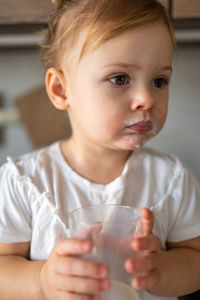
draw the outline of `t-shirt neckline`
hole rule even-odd
[[[75,170],[73,170],[64,157],[64,156],[61,149],[61,141],[59,141],[52,145],[55,150],[57,153],[56,158],[57,156],[57,160],[61,167],[63,171],[67,173],[66,174],[70,175],[70,179],[80,184],[84,184],[84,185],[94,189],[103,190],[101,189],[105,190],[116,189],[116,187],[120,188],[123,184],[125,178],[130,168],[131,162],[133,155],[134,152],[132,153],[131,154],[127,160],[121,175],[109,183],[107,184],[100,184],[92,182],[78,174]]]

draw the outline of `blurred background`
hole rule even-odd
[[[54,8],[49,0],[36,1],[30,0],[18,0],[19,4],[16,8],[15,0],[0,0],[0,166],[5,162],[7,156],[15,157],[63,138],[70,135],[70,129],[67,116],[54,110],[47,98],[44,87],[44,79],[45,73],[40,61],[39,46],[45,35],[37,33],[45,27]],[[165,127],[160,134],[146,145],[166,153],[172,153],[179,157],[192,171],[200,180],[200,0],[194,0],[161,0],[169,11],[176,31],[178,46],[174,59],[174,71],[171,83],[168,119]]]

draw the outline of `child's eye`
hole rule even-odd
[[[154,80],[153,81],[152,83],[154,87],[158,88],[162,88],[163,86],[168,84],[168,81],[164,78],[158,78]]]
[[[119,75],[114,76],[110,78],[109,77],[109,81],[113,83],[114,85],[121,86],[129,84],[129,77],[127,75],[123,74],[119,74]]]

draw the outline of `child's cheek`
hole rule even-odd
[[[110,117],[106,118],[105,123],[105,129],[109,134],[118,135],[121,131],[123,127],[124,121],[122,117],[117,114],[112,114],[114,115],[110,115]]]

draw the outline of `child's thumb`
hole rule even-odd
[[[55,251],[57,255],[63,256],[74,255],[82,254],[90,252],[92,246],[90,241],[86,240],[72,239],[62,238],[64,239],[59,240],[54,248],[54,252]]]
[[[153,214],[149,209],[144,207],[144,208],[141,209],[142,220],[143,230],[143,235],[146,236],[152,233],[153,228],[154,224],[154,218]]]

